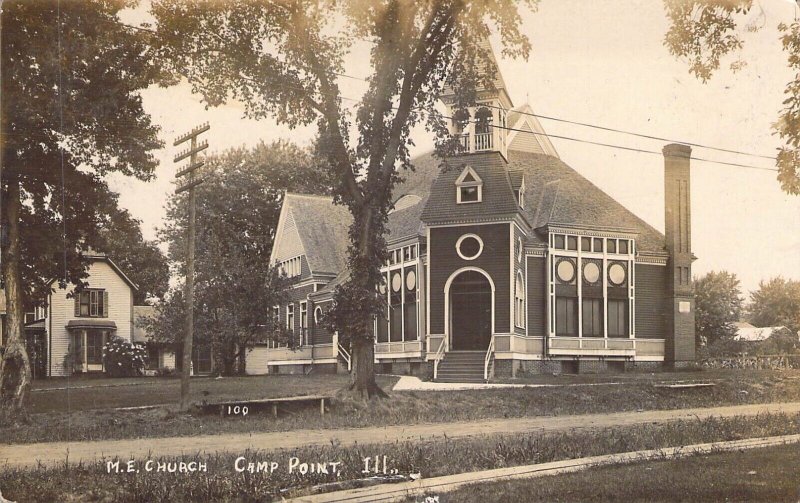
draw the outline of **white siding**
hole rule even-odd
[[[272,258],[273,262],[278,261],[278,262],[299,256],[305,253],[294,218],[291,211],[287,208],[285,215],[285,222],[283,222],[282,231],[280,235],[276,236],[276,242],[274,254]]]
[[[115,334],[131,342],[133,334],[133,293],[131,288],[114,270],[109,264],[103,261],[93,261],[89,267],[86,280],[89,288],[100,288],[107,291],[109,299],[108,316],[102,320],[114,321],[117,328]],[[70,286],[67,290],[58,288],[50,296],[50,308],[45,322],[49,340],[51,345],[49,353],[50,357],[49,367],[51,376],[61,376],[68,375],[63,363],[69,349],[70,341],[66,326],[70,320],[79,319],[74,316],[74,297],[67,298],[74,288]]]
[[[519,129],[526,132],[517,132],[510,145],[508,150],[537,153],[541,154],[545,153],[540,144],[537,135],[531,134],[533,131],[527,121],[524,121]]]
[[[171,351],[167,350],[163,350],[161,355],[162,359],[160,367],[163,368],[172,368],[172,369],[176,368],[175,359],[175,354]]]
[[[246,353],[246,375],[260,375],[267,374],[268,372],[269,348],[262,346],[256,346]]]

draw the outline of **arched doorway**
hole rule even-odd
[[[450,349],[455,350],[470,350],[485,351],[488,347],[491,339],[493,327],[492,305],[493,301],[493,287],[489,279],[482,273],[476,270],[466,270],[459,273],[448,282],[449,290],[449,316],[451,344]]]

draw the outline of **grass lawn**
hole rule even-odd
[[[609,502],[613,501],[646,502],[663,501],[667,502],[728,501],[797,502],[800,497],[800,448],[796,445],[783,446],[701,456],[672,461],[658,461],[592,469],[582,472],[524,480],[478,484],[438,496],[441,503],[487,501],[564,502]],[[425,500],[419,497],[406,500],[412,502]]]
[[[30,413],[43,413],[72,412],[122,407],[176,404],[180,396],[180,378],[143,377],[138,378],[104,379],[62,379],[37,382],[31,395]],[[205,377],[192,378],[190,386],[191,401],[195,403],[235,399],[266,398],[313,394],[334,394],[349,383],[349,376],[344,374],[298,376],[284,375],[217,378]],[[396,380],[392,378],[379,378],[379,385],[390,387]]]
[[[600,431],[576,431],[512,436],[502,435],[451,440],[413,441],[374,445],[342,446],[336,444],[267,453],[262,451],[211,455],[203,457],[159,458],[160,462],[203,461],[209,466],[206,472],[185,474],[165,473],[108,473],[103,463],[20,470],[0,471],[0,486],[5,497],[13,501],[265,501],[304,494],[312,485],[364,478],[362,458],[377,455],[386,456],[391,467],[403,474],[419,473],[425,478],[479,470],[662,447],[800,432],[800,415],[766,415],[761,417],[691,420],[662,425],[643,425],[611,428]],[[289,473],[288,460],[293,456],[307,462],[336,461],[341,463],[340,474]],[[234,460],[240,455],[251,461],[276,461],[279,469],[271,473],[237,473]],[[475,492],[468,492],[457,501],[531,501],[522,489],[508,497],[471,497]],[[603,482],[610,492],[620,477],[604,477]],[[780,462],[796,468],[797,456]],[[535,482],[546,485],[554,477]],[[686,478],[694,477],[693,471],[686,471]],[[582,493],[575,500],[586,500]],[[599,484],[594,480],[588,480],[592,486]],[[570,482],[558,486],[570,488]],[[544,502],[555,499],[543,496]],[[137,459],[139,468],[145,461]]]
[[[800,401],[800,370],[775,371],[717,370],[708,372],[641,374],[624,374],[624,384],[616,385],[430,392],[389,392],[389,398],[365,403],[344,399],[334,401],[325,417],[320,417],[316,407],[299,408],[274,420],[269,414],[252,414],[246,417],[221,420],[218,416],[178,414],[174,405],[147,410],[119,411],[108,409],[114,407],[172,403],[177,402],[179,381],[174,379],[151,379],[140,385],[32,392],[32,411],[26,423],[0,427],[0,443],[22,443],[46,441],[156,437],[260,431],[286,431],[301,428],[339,428],[477,420],[484,419],[720,406],[737,404]],[[255,398],[333,392],[348,383],[346,375],[312,375],[308,376],[263,376],[217,379],[197,379],[192,382],[193,399],[211,401],[234,398]],[[669,381],[714,381],[714,387],[675,389],[654,387],[654,375]],[[395,378],[380,375],[378,384],[389,391]]]

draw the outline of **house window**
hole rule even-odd
[[[456,181],[456,195],[458,204],[477,203],[482,202],[482,188],[483,184],[481,179],[471,167],[467,166]]]
[[[515,286],[515,326],[522,328],[525,328],[525,302],[524,281],[521,273],[518,273]]]
[[[75,297],[75,317],[107,317],[107,311],[108,295],[105,290],[95,289],[83,290],[77,293]]]
[[[465,260],[474,260],[481,255],[483,248],[483,242],[480,237],[474,234],[464,234],[456,241],[456,250],[458,255]]]
[[[86,363],[97,365],[102,364],[102,350],[104,342],[104,332],[97,330],[88,330],[86,336]]]
[[[387,309],[375,317],[375,338],[378,343],[408,341],[417,341],[419,337],[419,305],[418,300],[419,294],[418,249],[416,244],[391,251],[389,264],[383,268],[383,279],[378,287],[378,294],[382,295]]]
[[[291,278],[296,277],[301,275],[302,271],[302,265],[301,256],[286,260],[280,263],[280,270],[287,278]]]
[[[608,333],[609,337],[628,337],[628,300],[612,299],[608,299]]]
[[[314,320],[315,326],[317,326],[322,322],[323,312],[322,308],[318,306],[314,308]]]
[[[573,297],[556,297],[556,334],[560,336],[578,336],[577,325],[577,299]]]
[[[292,331],[294,330],[294,304],[288,304],[286,308],[286,326],[287,330]]]
[[[582,335],[585,337],[603,337],[604,333],[603,322],[603,298],[582,298]]]
[[[308,345],[308,340],[307,327],[308,323],[307,302],[302,300],[300,303],[300,345]]]

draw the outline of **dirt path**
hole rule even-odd
[[[29,467],[42,463],[63,463],[66,458],[75,463],[96,461],[103,457],[121,460],[153,458],[163,456],[193,455],[220,452],[240,453],[247,449],[275,450],[295,448],[312,445],[328,445],[334,439],[343,444],[362,444],[431,439],[445,435],[451,438],[501,433],[510,434],[634,425],[645,423],[663,423],[678,420],[700,419],[710,417],[750,416],[762,413],[800,413],[800,402],[757,404],[704,408],[564,416],[531,417],[464,422],[423,424],[334,430],[298,430],[286,432],[210,435],[202,436],[84,442],[65,442],[0,445],[0,468]]]

